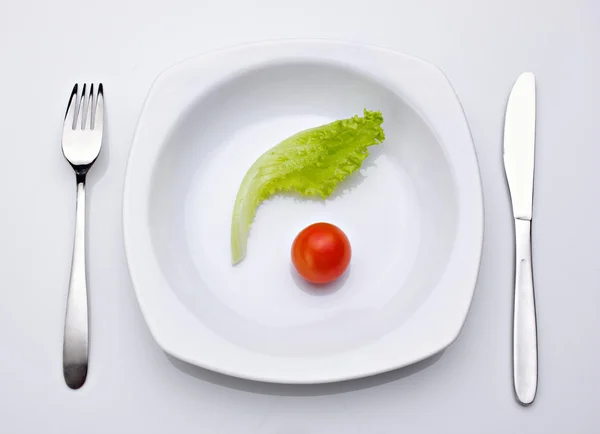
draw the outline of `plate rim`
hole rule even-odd
[[[420,58],[385,47],[333,39],[283,39],[254,42],[222,48],[187,58],[163,70],[154,80],[146,97],[136,125],[127,161],[123,192],[122,213],[123,233],[127,265],[136,297],[143,317],[155,341],[165,352],[185,362],[222,374],[257,381],[290,384],[316,384],[343,381],[375,375],[407,366],[428,358],[448,347],[456,340],[463,328],[472,302],[480,269],[483,246],[484,228],[483,187],[477,154],[465,112],[451,83],[442,70],[435,65]],[[470,290],[466,308],[462,314],[460,323],[454,332],[445,337],[435,348],[421,352],[419,356],[405,359],[395,363],[388,363],[380,366],[322,379],[318,376],[306,377],[299,375],[295,377],[255,375],[251,371],[236,371],[191,357],[171,342],[166,341],[163,333],[156,327],[153,315],[157,312],[151,312],[141,288],[143,284],[134,269],[136,260],[132,258],[133,246],[129,227],[130,209],[128,202],[132,187],[132,162],[137,148],[136,144],[144,118],[156,92],[157,84],[189,65],[212,56],[225,55],[246,50],[256,50],[293,45],[297,48],[314,44],[341,47],[353,47],[371,52],[379,52],[383,56],[399,56],[405,59],[411,59],[433,69],[443,80],[446,87],[451,91],[455,104],[460,112],[462,128],[466,131],[471,153],[474,158],[474,174],[477,179],[473,198],[477,203],[475,221],[479,228],[477,235],[478,242],[473,263],[474,273],[468,277]],[[404,95],[400,95],[421,115],[417,107]],[[432,131],[436,132],[433,125],[429,125]],[[424,121],[428,122],[427,116],[423,116]]]

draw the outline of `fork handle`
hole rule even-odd
[[[78,174],[77,181],[76,219],[73,252],[64,329],[63,352],[63,374],[67,385],[73,389],[78,389],[85,383],[88,367],[88,302],[86,274],[85,221],[86,206],[85,193],[85,175]]]
[[[513,335],[513,375],[515,392],[518,400],[524,406],[532,403],[536,395],[538,376],[537,332],[531,249],[531,220],[515,219],[516,249],[515,289],[514,298]]]

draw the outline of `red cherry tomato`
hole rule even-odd
[[[293,264],[300,275],[309,282],[319,284],[325,284],[333,281],[343,274],[349,264],[351,256],[351,249],[349,241],[344,232],[336,226],[328,223],[315,223],[305,228],[298,234],[293,243],[291,255]]]

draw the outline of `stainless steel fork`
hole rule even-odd
[[[72,90],[64,122],[62,141],[62,150],[65,157],[75,171],[77,187],[76,220],[73,252],[64,329],[63,352],[63,374],[67,385],[73,389],[78,389],[85,383],[88,367],[88,303],[86,269],[85,225],[85,185],[87,173],[99,155],[103,133],[103,116],[104,104],[103,87],[100,83],[96,92],[94,92],[94,84],[90,85],[87,95],[85,83],[79,96],[77,83]]]

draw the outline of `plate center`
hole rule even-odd
[[[446,265],[454,239],[456,211],[453,182],[445,157],[433,134],[417,113],[396,95],[372,80],[344,68],[308,64],[292,66],[272,66],[248,72],[211,90],[186,113],[167,145],[168,152],[157,167],[155,179],[158,200],[152,205],[154,246],[164,272],[178,298],[197,318],[217,334],[238,345],[269,354],[309,356],[344,351],[369,343],[399,326],[413,314],[433,290]],[[333,196],[325,201],[280,194],[260,205],[251,230],[246,258],[236,266],[231,266],[230,239],[231,214],[237,190],[249,166],[265,151],[296,132],[360,113],[363,108],[383,111],[386,142],[373,148],[362,169],[343,182]],[[292,241],[302,228],[319,221],[332,222],[347,232],[353,251],[350,268],[339,280],[321,289],[298,278],[289,260]]]

